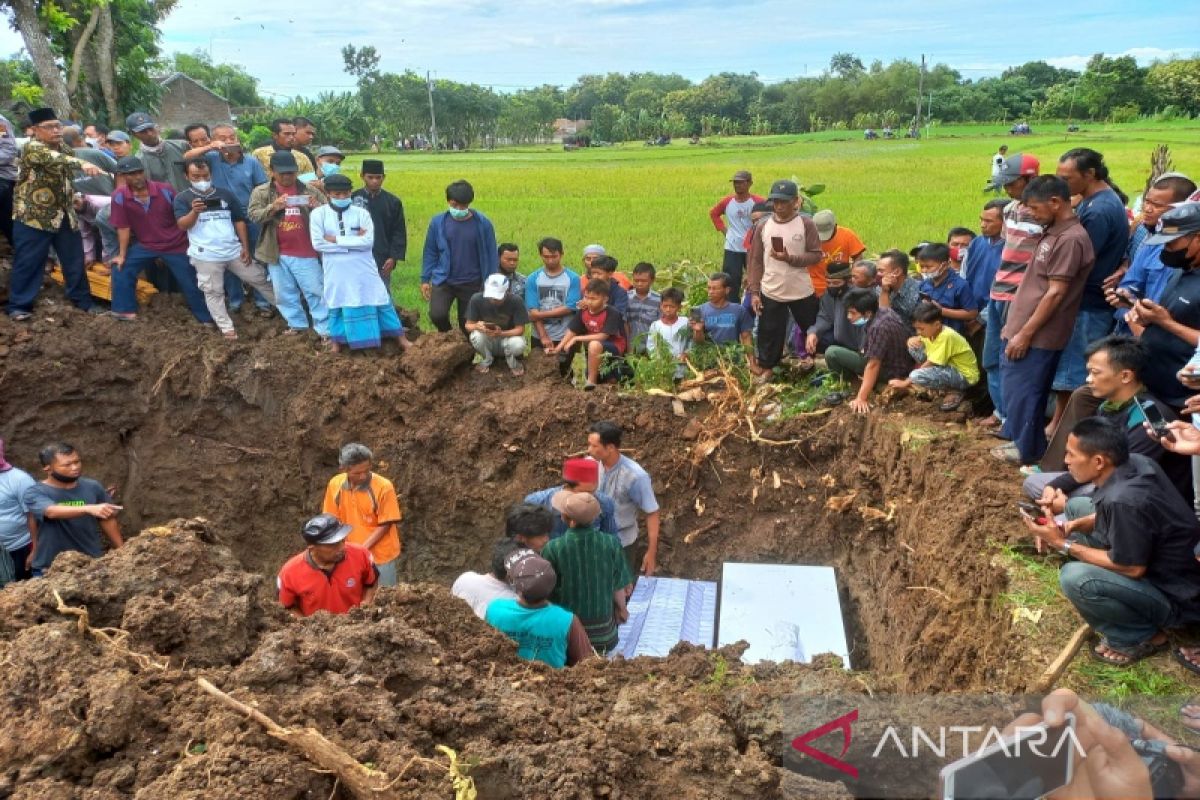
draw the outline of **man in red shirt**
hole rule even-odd
[[[372,602],[376,592],[379,573],[369,551],[365,547],[345,542],[353,526],[343,524],[332,514],[320,514],[307,521],[301,533],[308,547],[284,563],[277,580],[280,603],[295,616],[306,617],[320,611],[336,614],[344,614],[354,607]]]

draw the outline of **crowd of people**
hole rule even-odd
[[[489,373],[501,358],[511,375],[522,376],[530,347],[555,360],[564,377],[582,354],[581,389],[621,378],[630,353],[670,358],[680,378],[695,347],[730,348],[761,382],[779,380],[785,358],[802,372],[821,365],[851,388],[826,398],[870,414],[881,391],[931,397],[942,411],[957,410],[967,397],[993,411],[973,424],[1001,440],[992,455],[1021,469],[1031,503],[1025,521],[1041,546],[1059,549],[1072,560],[1062,572],[1063,591],[1104,637],[1093,653],[1109,663],[1126,664],[1166,646],[1166,629],[1200,619],[1200,566],[1192,554],[1200,540],[1200,433],[1179,419],[1200,409],[1200,197],[1195,183],[1179,171],[1157,175],[1133,209],[1097,151],[1078,147],[1061,154],[1051,172],[1031,153],[1008,154],[1006,144],[995,155],[976,230],[956,225],[941,240],[873,250],[830,209],[805,214],[798,184],[776,179],[764,197],[753,193],[753,174],[739,169],[709,215],[723,242],[722,268],[707,280],[707,301],[690,308],[678,287],[655,288],[656,267],[641,261],[626,273],[605,246],[590,243],[581,252],[582,270],[567,266],[564,242],[548,235],[537,242],[538,270],[521,272],[519,245],[498,240],[495,223],[476,207],[472,184],[456,180],[445,189],[446,209],[430,221],[421,255],[420,286],[432,325],[446,333],[456,325],[478,354],[475,370]],[[16,321],[31,318],[52,248],[72,303],[94,313],[85,270],[95,262],[111,270],[111,315],[124,322],[138,320],[137,276],[152,269],[181,292],[193,317],[233,340],[239,307],[284,319],[289,334],[312,330],[335,350],[409,345],[390,293],[393,272],[408,254],[402,201],[383,189],[383,162],[364,160],[357,189],[336,147],[312,148],[316,129],[304,118],[275,120],[272,143],[246,154],[232,125],[194,123],[172,139],[144,112],[129,115],[127,132],[65,124],[44,107],[31,112],[22,140],[0,119],[0,219],[14,252],[7,313]],[[644,470],[619,453],[620,428],[599,422],[588,435],[591,458],[567,461],[561,485],[527,497],[487,573],[466,581],[473,608],[505,630],[555,629],[554,661],[570,660],[580,625],[596,651],[608,650],[633,572],[654,573],[658,531],[657,505]],[[118,507],[99,485],[78,478],[78,453],[63,443],[41,453],[47,477],[40,485],[18,470],[0,470],[4,547],[18,577],[39,574],[62,548],[99,553],[101,532],[119,546]],[[320,517],[304,528],[309,549],[280,574],[294,610],[306,614],[306,570],[328,571],[353,546],[372,556],[355,560],[358,591],[396,582],[400,512],[392,485],[371,471],[371,451],[354,444],[341,452],[343,472],[330,481]],[[627,556],[638,537],[638,513],[645,515],[648,547],[637,563]],[[1177,648],[1180,662],[1200,674],[1200,649]],[[510,603],[493,613],[480,599],[503,588]]]

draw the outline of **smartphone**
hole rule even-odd
[[[218,210],[223,207],[223,203],[222,199],[218,197],[208,198],[204,199],[205,209]]]
[[[1114,290],[1117,297],[1118,304],[1122,306],[1131,308],[1139,299],[1136,290],[1129,287],[1124,287]]]
[[[1174,437],[1167,427],[1168,423],[1152,400],[1141,400],[1139,404],[1148,425],[1156,438],[1174,441]]]
[[[1049,519],[1046,517],[1045,513],[1039,506],[1026,502],[1018,502],[1017,505],[1020,514],[1026,515],[1033,519],[1038,525],[1045,525],[1049,523]]]
[[[500,326],[498,324],[490,322],[484,322],[485,329],[490,330],[500,330]]]
[[[920,301],[930,301],[931,297],[928,293],[924,292],[919,292],[918,297]]]
[[[941,800],[990,799],[1036,800],[1070,783],[1073,778],[1074,758],[1081,748],[1075,733],[1075,716],[1069,713],[1063,726],[1049,727],[1044,723],[1026,728],[1018,728],[1015,734],[950,764],[940,770]]]
[[[783,237],[773,236],[771,240],[773,251],[778,252],[785,252],[785,247]]]
[[[300,207],[309,205],[309,196],[306,194],[299,194],[286,196],[285,205],[291,207]]]

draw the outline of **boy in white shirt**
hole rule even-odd
[[[650,355],[655,356],[659,347],[665,347],[680,363],[675,370],[675,379],[679,380],[685,377],[687,370],[683,362],[692,340],[688,320],[679,316],[684,298],[682,291],[674,287],[670,287],[662,291],[660,305],[660,318],[651,324],[647,339],[647,349]]]

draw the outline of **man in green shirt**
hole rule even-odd
[[[564,535],[549,542],[541,554],[553,567],[559,579],[550,600],[579,617],[595,650],[603,656],[617,645],[617,626],[628,618],[626,603],[626,588],[634,581],[618,539],[597,529],[592,525],[600,513],[600,504],[593,495],[585,493],[572,493],[560,503],[560,512],[569,529]]]

